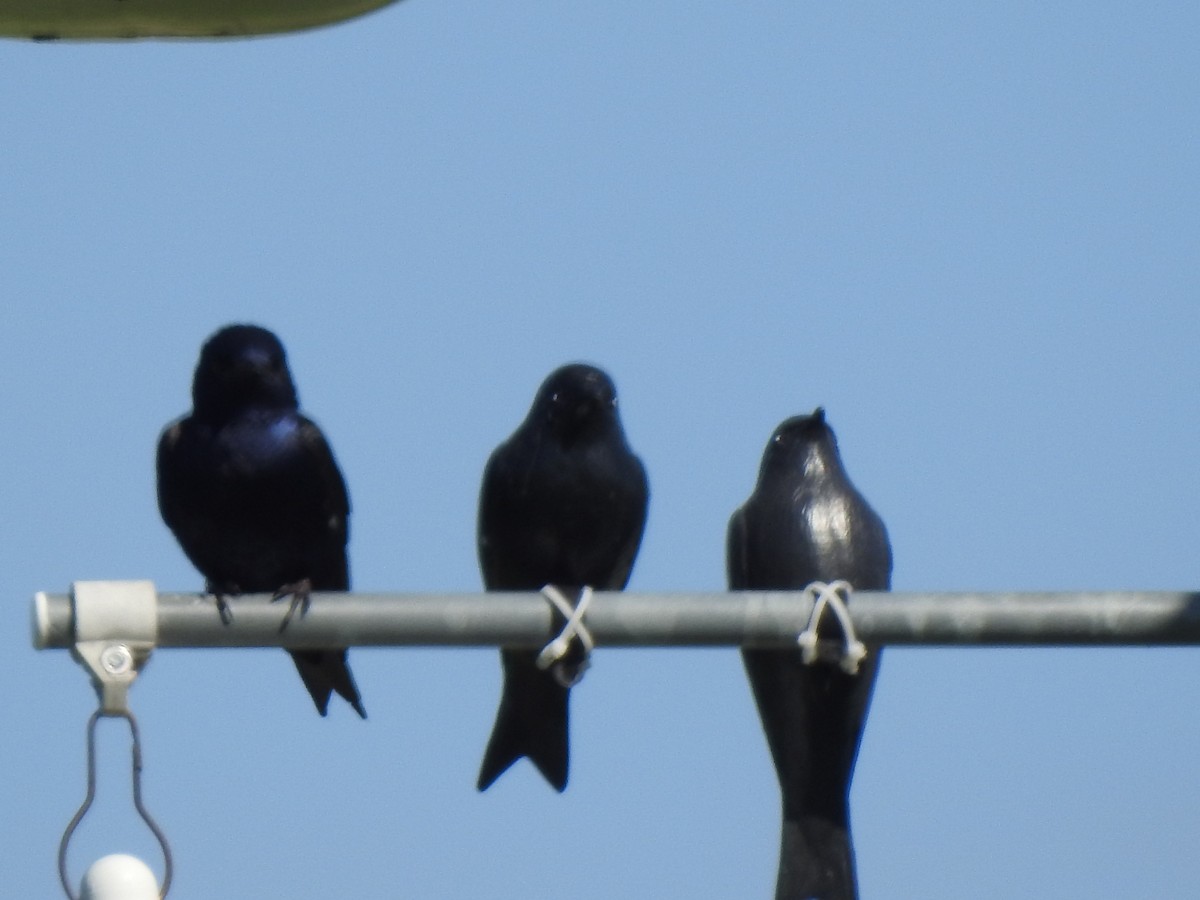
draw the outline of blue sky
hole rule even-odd
[[[475,590],[474,513],[483,461],[523,416],[543,376],[574,358],[602,364],[617,380],[628,437],[650,471],[651,517],[631,586],[648,591],[722,588],[725,522],[752,489],[762,448],[779,420],[824,404],[853,478],[890,526],[897,590],[1196,589],[1200,200],[1195,3],[918,4],[461,2],[409,0],[343,26],[299,35],[232,42],[4,45],[0,58],[0,313],[5,523],[0,582],[12,675],[0,753],[0,845],[11,896],[57,897],[56,842],[84,793],[83,728],[95,698],[66,653],[32,651],[27,626],[31,595],[89,578],[149,578],[166,591],[202,585],[156,513],[152,453],[161,426],[185,411],[199,343],[230,320],[266,324],[286,342],[304,409],[325,427],[351,489],[351,575],[360,590]],[[177,853],[175,900],[264,897],[710,898],[772,896],[778,834],[776,782],[735,650],[601,650],[573,701],[571,786],[559,797],[522,763],[481,796],[472,787],[499,693],[494,650],[353,650],[369,721],[338,705],[321,721],[283,653],[275,651],[159,651],[131,696],[145,736],[145,797]],[[862,891],[867,900],[1196,896],[1197,659],[1193,649],[895,649],[886,652],[851,797]],[[128,807],[126,740],[112,723],[103,728],[100,806],[72,846],[72,871],[115,849],[158,859]]]

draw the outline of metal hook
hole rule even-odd
[[[163,880],[159,896],[165,898],[170,888],[173,872],[173,863],[169,844],[164,834],[144,806],[141,793],[141,779],[142,763],[140,734],[134,715],[128,711],[109,713],[97,709],[89,719],[87,727],[87,792],[83,803],[67,826],[60,844],[58,856],[58,866],[61,883],[70,900],[80,900],[72,889],[67,869],[67,853],[71,838],[93,803],[96,790],[96,766],[95,735],[97,722],[103,717],[125,719],[130,727],[132,738],[132,772],[133,800],[135,808],[158,842],[162,850],[165,864]]]

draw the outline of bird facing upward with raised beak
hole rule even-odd
[[[855,900],[857,892],[849,818],[848,793],[879,659],[878,648],[871,650],[854,675],[827,661],[804,664],[799,649],[745,649],[742,655],[781,787],[783,820],[776,900]],[[779,426],[765,449],[756,489],[729,522],[727,552],[728,579],[731,590],[799,590],[814,582],[846,581],[861,590],[888,590],[893,557],[884,523],[849,480],[841,461],[835,437],[820,408],[811,415],[790,418]],[[827,637],[839,634],[837,620],[826,612],[819,624]]]

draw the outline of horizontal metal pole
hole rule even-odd
[[[310,610],[279,631],[289,600],[272,602],[269,595],[246,595],[229,599],[233,622],[223,626],[211,596],[193,593],[158,593],[156,647],[269,647],[304,648],[367,646],[541,646],[559,630],[549,604],[539,593],[413,594],[313,593]],[[860,592],[853,595],[848,606],[859,639],[876,644],[949,646],[1078,645],[1200,645],[1200,592],[912,593]],[[785,646],[793,644],[809,619],[813,601],[801,591],[787,592],[676,593],[667,594],[596,592],[586,614],[586,625],[599,646]],[[34,600],[34,645],[38,648],[66,649],[75,642],[75,623],[71,595],[38,593]]]

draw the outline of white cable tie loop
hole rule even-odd
[[[583,621],[584,616],[592,598],[593,592],[590,586],[582,586],[577,603],[573,606],[556,586],[548,584],[542,588],[541,593],[566,620],[562,631],[542,649],[535,662],[539,669],[549,670],[562,686],[568,688],[577,685],[590,665],[590,658],[595,642]],[[574,638],[578,639],[583,648],[584,657],[568,674],[563,667],[556,665],[567,653]]]
[[[851,584],[843,579],[827,583],[817,581],[810,583],[803,591],[813,604],[807,626],[797,638],[803,662],[808,666],[820,660],[818,627],[824,608],[829,607],[837,618],[844,636],[843,648],[837,662],[846,674],[857,674],[860,664],[867,654],[866,646],[856,636],[847,606],[853,590]]]

